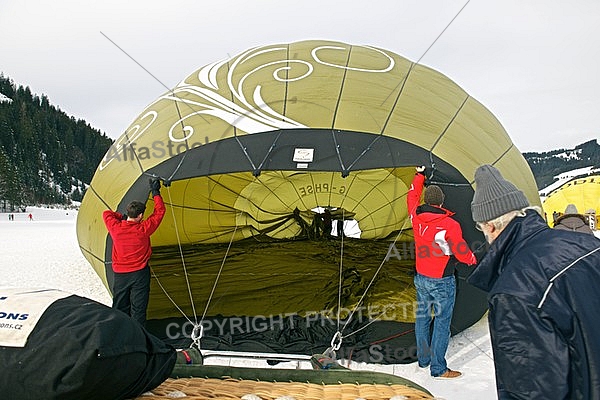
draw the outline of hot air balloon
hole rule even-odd
[[[535,204],[539,204],[535,181],[526,162],[494,115],[445,75],[378,47],[315,40],[257,47],[200,68],[146,107],[111,147],[99,165],[81,205],[76,229],[81,250],[109,290],[112,285],[111,239],[100,217],[104,209],[121,210],[132,200],[145,200],[152,211],[147,179],[157,176],[168,185],[162,192],[168,212],[153,237],[152,278],[147,327],[153,334],[173,343],[201,339],[202,349],[294,354],[312,354],[334,348],[340,358],[379,363],[404,363],[414,361],[414,251],[411,224],[407,213],[406,194],[417,165],[427,165],[432,172],[428,179],[444,188],[447,206],[462,225],[464,236],[473,249],[483,247],[484,237],[477,231],[469,213],[474,170],[481,164],[493,164]],[[486,310],[485,295],[464,282],[471,269],[458,267],[458,289],[452,329],[456,334],[479,320]],[[343,230],[327,232],[318,221],[326,209]]]
[[[592,219],[590,226],[597,230],[596,213],[600,212],[600,175],[593,175],[574,178],[566,182],[548,194],[544,200],[542,205],[548,221],[551,227],[553,224],[553,216],[558,217],[566,211],[568,205],[574,205],[580,214],[584,215],[588,220]]]

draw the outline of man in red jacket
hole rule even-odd
[[[112,267],[114,272],[113,297],[113,308],[121,310],[144,326],[146,321],[146,311],[149,299],[150,281],[150,273],[148,262],[152,253],[150,237],[156,230],[160,224],[165,214],[165,207],[160,192],[160,183],[159,179],[152,179],[150,184],[154,202],[154,212],[144,221],[145,203],[134,201],[128,204],[126,215],[109,210],[103,211],[103,220],[113,240],[112,255]]]
[[[430,372],[433,377],[444,378],[458,378],[462,373],[448,369],[445,358],[450,336],[450,326],[455,301],[456,285],[454,274],[455,265],[457,261],[470,265],[476,264],[476,258],[463,238],[460,224],[451,217],[454,213],[442,207],[444,195],[440,187],[436,185],[430,185],[425,189],[423,205],[419,205],[425,182],[425,166],[417,167],[417,171],[407,195],[407,203],[414,234],[416,254],[416,274],[414,280],[417,293],[417,312],[415,324],[418,363],[421,368],[430,367]],[[435,315],[433,333],[430,335],[431,314],[432,307]]]

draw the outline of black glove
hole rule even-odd
[[[160,188],[161,186],[160,179],[156,178],[153,178],[149,180],[151,191],[153,196],[160,195]]]

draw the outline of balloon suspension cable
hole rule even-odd
[[[471,187],[472,186],[468,183],[461,183],[445,182],[433,180],[434,175],[437,170],[435,162],[433,159],[433,155],[431,150],[429,153],[431,168],[431,172],[428,177],[426,175],[428,185],[435,184],[441,186],[463,187],[463,186],[467,187]]]
[[[443,35],[450,26],[462,12],[466,7],[469,4],[470,0],[467,0],[461,8],[454,16],[450,21],[438,35],[431,43],[428,47],[417,60],[415,63],[411,63],[410,67],[406,76],[390,93],[383,102],[382,104],[386,102],[391,95],[405,80],[408,75],[415,65],[419,64],[419,63],[431,49],[435,44]]]
[[[350,174],[349,173],[349,169],[350,171],[354,166],[367,152],[371,151],[374,145],[383,135],[383,133],[381,134],[376,136],[362,151],[348,167],[347,170],[346,175]]]
[[[341,306],[342,308],[341,301],[342,294],[343,262],[344,240],[343,228],[342,227],[341,243],[340,254],[339,271],[338,294],[338,298],[337,321],[337,329],[339,333],[340,327],[340,320]],[[345,218],[345,211],[342,207],[342,225]]]
[[[226,261],[229,252],[232,244],[234,240],[237,229],[237,217],[236,220],[236,224],[229,243],[226,252],[224,256],[220,267],[212,288],[204,310],[200,323],[201,325],[204,320],[208,311],[209,306],[211,302],[216,288]]]
[[[340,348],[342,340],[342,335],[340,331],[341,321],[342,295],[343,275],[343,265],[344,243],[344,236],[345,236],[343,227],[345,219],[345,210],[342,206],[342,223],[340,253],[340,258],[338,274],[339,275],[338,282],[338,300],[336,317],[337,327],[337,331],[332,338],[331,347],[325,351],[325,354],[328,354],[331,358],[335,359],[335,352]],[[344,205],[347,195],[348,191],[346,191],[342,200],[342,205]],[[341,157],[340,159],[340,163],[343,169]],[[335,348],[334,343],[337,343],[337,348]]]
[[[183,123],[183,119],[181,111],[179,107],[178,103],[181,102],[187,106],[193,113],[198,112],[191,105],[182,98],[178,97],[174,90],[170,88],[164,83],[148,69],[138,61],[130,54],[123,48],[101,31],[100,30],[100,34],[104,37],[142,69],[157,82],[170,92],[171,95],[176,99],[175,104],[176,109],[179,119],[181,125],[182,131],[185,131],[185,127]],[[168,181],[172,180],[174,175],[177,173],[187,155],[187,151],[183,154],[182,158],[172,174],[167,180]],[[210,124],[202,114],[198,114],[204,121]],[[137,162],[138,161],[141,169],[141,164],[138,158]]]
[[[354,315],[363,302],[366,296],[370,289],[373,285],[385,262],[387,254],[386,254],[380,264],[360,298],[356,304],[353,308],[347,319],[345,324],[341,331],[342,333],[348,325]],[[353,335],[365,329],[370,325],[379,320],[382,316],[378,316],[372,319],[368,323],[357,329],[348,334],[347,334],[342,337],[348,337]],[[394,246],[400,236],[404,231],[410,218],[406,218],[404,222],[393,241],[392,243]],[[410,216],[411,212],[409,211],[408,215]]]
[[[240,148],[244,154],[246,158],[250,164],[252,168],[254,176],[258,176],[260,174],[260,170],[257,168],[249,154],[246,147],[242,144],[237,135],[233,135]]]
[[[260,164],[257,168],[257,172],[260,172],[270,156],[277,145],[277,141],[278,141],[283,132],[283,130],[279,130],[278,134],[277,135],[271,144],[271,145]]]
[[[428,181],[430,181],[432,180],[436,170],[436,166],[433,158],[433,154],[431,150],[429,153],[431,169],[431,172],[429,177],[427,177]]]
[[[429,185],[434,184],[440,186],[460,187],[471,187],[471,184],[467,183],[456,183],[444,182],[432,180],[428,180]]]
[[[173,299],[168,293],[166,289],[161,283],[158,277],[155,273],[153,269],[151,267],[151,271],[152,275],[156,280],[159,286],[165,295],[171,302],[174,306],[182,315],[185,319],[193,325],[195,325],[193,320],[192,322],[184,311],[179,307]]]
[[[341,332],[343,332],[358,308],[362,303],[367,294],[371,287],[374,283],[376,278],[383,267],[386,258],[385,255],[383,259],[364,292],[349,316],[344,327]],[[370,321],[368,323],[343,337],[348,337],[353,335],[367,328],[368,326],[377,321],[382,317],[378,316]],[[410,218],[406,218],[401,228],[395,238],[392,244],[395,245],[400,236],[404,231]],[[436,170],[435,164],[431,156],[431,166],[432,172],[430,176],[433,176],[435,170]],[[408,215],[410,216],[416,210],[409,210]]]
[[[152,275],[161,289],[165,295],[173,305],[190,324],[197,326],[197,318],[194,309],[194,314],[195,322],[190,319],[187,315],[182,309],[169,294],[152,268],[151,269]],[[182,264],[184,265],[184,272],[185,270],[185,261],[182,250],[178,232],[177,227],[176,221],[173,208],[171,196],[170,189],[168,189],[169,196],[169,200],[171,204],[171,210],[174,222],[177,239],[179,247],[180,256],[182,260]],[[168,179],[162,177],[155,174],[144,172],[144,175],[148,176],[154,179],[158,179],[162,180],[165,187],[169,188],[171,183]],[[188,289],[191,299],[191,291],[189,288],[189,281],[188,283]],[[194,306],[192,300],[192,309]],[[187,278],[187,272],[186,274],[186,280]]]
[[[185,262],[185,258],[183,252],[180,238],[177,226],[177,222],[175,217],[172,199],[169,186],[171,185],[166,180],[165,185],[168,189],[169,199],[171,206],[171,212],[173,217],[177,241],[187,286],[192,310],[194,317],[194,322],[188,316],[169,294],[152,268],[151,269],[152,274],[161,289],[165,295],[173,305],[189,323],[193,325],[193,328],[191,337],[193,342],[192,345],[201,351],[200,341],[204,333],[204,329],[202,322],[198,322],[193,296]],[[151,174],[145,174],[154,178],[165,179]]]
[[[167,191],[169,196],[169,201],[171,205],[171,213],[173,218],[174,224],[174,228],[178,245],[180,255],[188,292],[190,302],[194,318],[194,321],[197,323],[194,325],[198,325],[197,315],[196,312],[190,283],[182,247],[176,218],[174,211],[173,201],[171,195],[170,186]]]

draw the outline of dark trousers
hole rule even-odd
[[[130,316],[144,327],[146,320],[146,311],[149,299],[150,281],[150,268],[147,266],[142,269],[137,271],[126,273],[115,273],[113,289],[113,303],[112,308],[120,310]]]

